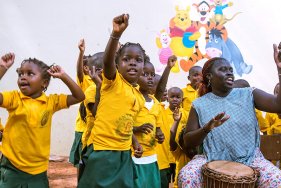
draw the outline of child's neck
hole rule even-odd
[[[144,98],[145,98],[146,102],[151,102],[152,99],[149,97],[149,93],[147,91],[146,93],[140,92],[142,93]]]

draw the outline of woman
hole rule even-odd
[[[183,187],[190,187],[194,188],[202,186],[202,182],[201,169],[202,165],[209,161],[220,160],[225,160],[239,162],[254,168],[259,171],[260,175],[257,183],[259,187],[277,187],[281,185],[281,171],[264,158],[259,149],[260,143],[259,127],[257,121],[255,113],[255,108],[264,111],[279,113],[281,112],[281,93],[277,96],[271,95],[261,90],[253,88],[233,88],[234,75],[233,74],[233,69],[228,61],[222,58],[213,58],[206,62],[202,70],[203,78],[203,82],[199,92],[201,97],[194,101],[190,113],[185,133],[183,137],[185,151],[198,146],[203,145],[203,155],[198,155],[181,170],[179,174],[179,184]],[[280,83],[281,71],[281,62],[278,58],[278,50],[276,45],[274,45],[274,59],[277,67]]]

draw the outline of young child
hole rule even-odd
[[[202,80],[202,68],[199,66],[193,66],[189,71],[188,79],[190,83],[188,84],[187,84],[186,88],[184,88],[182,89],[183,93],[183,100],[182,105],[185,110],[189,111],[191,107],[192,101],[194,101],[198,96],[198,91],[197,91]]]
[[[262,112],[260,110],[256,109],[255,110],[255,111],[258,122],[260,130],[263,134],[267,134],[267,130],[269,129],[269,125],[268,124],[263,116]],[[238,79],[234,81],[233,89],[234,88],[241,88],[250,87],[250,85],[247,80],[242,79]]]
[[[85,42],[82,38],[79,42],[78,46],[80,53],[79,51],[79,56],[77,62],[77,82],[78,86],[82,89],[83,93],[90,86],[94,84],[93,80],[91,78],[88,73],[91,68],[92,70],[93,62],[93,58],[90,56],[84,56],[85,48]],[[83,133],[86,127],[86,124],[84,120],[81,116],[85,115],[86,110],[82,102],[80,105],[78,114],[76,120],[75,130],[75,134],[73,144],[70,153],[69,158],[69,162],[73,164],[74,166],[78,167],[82,150],[82,146],[81,139]],[[79,174],[79,171],[77,171],[77,174]],[[76,169],[79,170],[79,168]]]
[[[183,93],[181,89],[177,87],[173,87],[168,90],[168,96],[169,108],[165,109],[162,114],[163,125],[161,127],[165,136],[165,140],[163,144],[160,146],[159,144],[159,155],[158,157],[160,165],[165,167],[167,168],[160,169],[160,173],[164,174],[168,174],[167,175],[163,175],[161,181],[163,182],[162,186],[160,187],[167,187],[167,183],[163,183],[166,182],[170,182],[170,181],[172,177],[173,183],[176,178],[177,170],[181,170],[177,168],[178,158],[175,158],[174,152],[177,148],[177,146],[173,146],[171,149],[170,145],[171,139],[175,141],[175,137],[169,137],[171,136],[170,131],[174,122],[174,120],[173,115],[175,110],[180,110],[182,116],[179,130],[182,130],[187,121],[188,112],[181,108],[180,107],[183,97]],[[176,187],[176,183],[175,181],[175,185]]]
[[[143,153],[141,158],[133,157],[133,160],[136,165],[136,168],[138,176],[134,183],[134,188],[151,187],[156,187],[160,188],[160,175],[158,166],[157,161],[156,148],[156,141],[161,144],[164,140],[163,134],[159,125],[162,123],[160,118],[160,114],[162,109],[161,104],[153,95],[155,86],[154,80],[155,74],[155,70],[153,65],[147,57],[146,59],[142,74],[138,82],[140,87],[139,89],[146,101],[145,106],[137,116],[133,130],[136,137],[143,149]],[[162,77],[156,87],[155,96],[159,96],[159,101],[165,90],[165,89],[158,90],[161,88],[165,88],[168,78],[168,73],[164,73]],[[176,56],[171,56],[168,61],[166,69],[169,73],[171,69],[176,61]],[[157,131],[162,133],[161,137],[158,136]]]
[[[100,94],[100,100],[96,114],[94,124],[88,143],[87,153],[88,159],[83,173],[78,185],[79,188],[86,187],[121,187],[125,188],[134,186],[134,165],[132,160],[130,148],[131,148],[134,122],[137,115],[144,106],[145,101],[142,95],[137,88],[137,82],[143,70],[145,53],[141,45],[134,43],[127,43],[121,46],[117,52],[116,51],[119,39],[124,31],[127,27],[129,18],[126,14],[113,18],[113,30],[106,48],[103,61],[104,67],[102,75],[102,84]],[[133,145],[135,150],[140,148]]]
[[[9,113],[9,116],[3,133],[2,148],[3,156],[1,162],[1,174],[0,187],[24,187],[39,188],[49,187],[48,183],[47,172],[50,149],[50,138],[52,115],[57,111],[80,102],[84,99],[84,94],[77,84],[66,74],[62,68],[56,65],[50,67],[41,61],[36,59],[29,58],[23,61],[17,70],[18,76],[18,86],[21,91],[12,91],[0,93],[0,103],[1,107],[6,108]],[[52,94],[47,97],[43,91],[46,91],[50,81],[51,75],[55,78],[59,78],[65,83],[72,93],[71,95],[59,94]],[[14,60],[14,54],[7,54],[6,64]]]
[[[273,113],[268,113],[267,111],[265,118],[266,122],[268,126],[267,133],[269,135],[277,134],[281,134],[281,114]],[[279,83],[277,84],[276,85],[274,89],[274,95],[278,96],[280,84]]]

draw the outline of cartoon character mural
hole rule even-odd
[[[170,55],[177,55],[179,63],[178,62],[171,72],[178,73],[181,71],[188,72],[190,68],[198,62],[202,63],[206,62],[209,58],[216,57],[223,57],[229,60],[233,64],[236,75],[242,76],[245,74],[249,74],[254,66],[246,64],[241,52],[234,42],[228,37],[228,32],[224,25],[241,12],[238,12],[229,19],[223,14],[223,9],[230,7],[234,4],[232,2],[226,3],[227,0],[208,0],[214,3],[213,6],[206,1],[202,1],[199,3],[193,3],[192,6],[198,14],[199,19],[191,20],[190,15],[190,5],[183,9],[180,9],[178,5],[175,8],[176,15],[170,19],[169,25],[169,29],[161,30],[156,39],[156,43],[159,50],[159,60],[163,67],[166,64],[167,60]]]
[[[226,41],[223,40],[221,31],[215,28],[210,31],[210,33],[209,40],[206,46],[206,52],[209,58],[218,57],[222,57],[226,59],[233,64],[234,72],[240,76],[244,74],[249,74],[252,70],[252,65],[247,65],[244,61],[243,57],[239,49],[233,41],[229,38],[228,37]]]

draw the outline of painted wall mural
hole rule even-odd
[[[211,0],[207,1],[202,1],[183,8],[175,5],[175,15],[169,21],[167,28],[161,30],[156,37],[156,44],[159,49],[159,60],[161,64],[157,69],[157,71],[161,72],[165,66],[169,56],[174,55],[178,56],[178,61],[175,67],[174,66],[171,72],[178,73],[182,70],[184,72],[188,72],[191,67],[199,62],[204,64],[209,58],[218,57],[226,58],[233,65],[235,74],[241,76],[244,74],[249,74],[252,70],[253,66],[246,63],[240,50],[235,43],[229,36],[226,26],[228,22],[235,20],[234,18],[242,12],[238,12],[233,15],[225,15],[224,10],[227,8],[232,8],[233,3],[226,0]],[[199,20],[192,20],[190,14],[192,8],[198,15]]]

